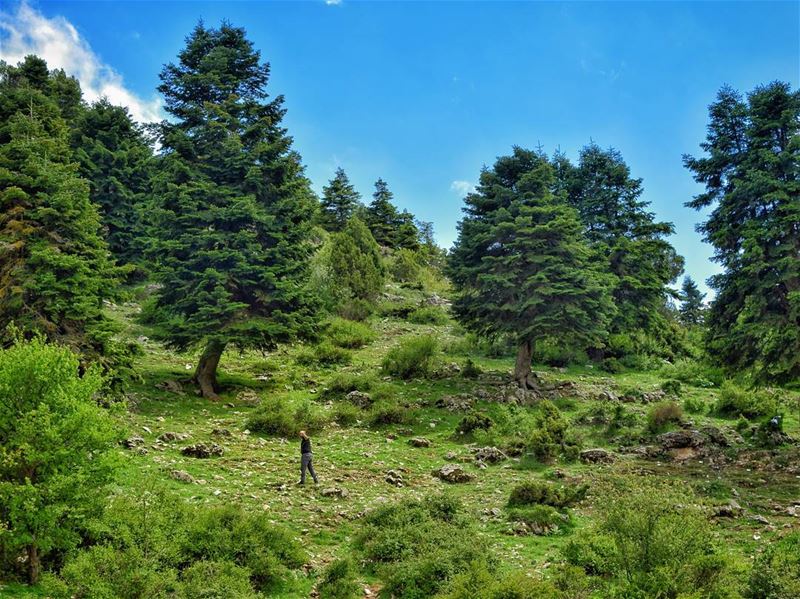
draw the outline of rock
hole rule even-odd
[[[195,478],[188,473],[184,471],[180,470],[173,470],[169,473],[172,478],[181,482],[190,483],[195,483]]]
[[[481,448],[473,449],[474,455],[476,462],[489,463],[495,464],[508,459],[508,456],[502,451],[495,447],[485,447]]]
[[[458,455],[456,452],[452,451],[448,451],[443,458],[449,461],[453,461],[453,460],[457,459]]]
[[[452,304],[449,300],[442,298],[436,294],[433,294],[425,299],[425,304],[432,306],[449,306]]]
[[[413,447],[422,448],[426,448],[430,447],[432,443],[429,439],[422,437],[416,437],[409,440],[408,443]]]
[[[405,482],[401,473],[395,470],[387,470],[384,481],[396,487],[404,487]]]
[[[169,442],[178,441],[183,441],[189,438],[190,435],[187,433],[180,433],[169,431],[167,431],[158,436],[158,440],[165,443]]]
[[[346,399],[358,407],[363,408],[369,408],[374,401],[369,394],[356,390],[350,392],[346,395]]]
[[[475,479],[475,476],[465,471],[461,465],[450,463],[432,471],[432,476],[436,477],[445,482],[452,483],[464,483],[469,482]]]
[[[459,411],[467,411],[471,409],[474,403],[474,399],[470,397],[462,395],[457,396],[453,395],[446,395],[437,400],[435,406],[452,412]]]
[[[345,498],[349,496],[349,494],[347,490],[337,487],[330,487],[324,489],[320,492],[322,496],[326,497]]]
[[[597,396],[597,400],[604,401],[615,402],[619,399],[612,391],[608,390],[602,390]]]
[[[231,435],[231,431],[227,429],[223,428],[214,428],[211,432],[212,436],[217,436],[230,437]]]
[[[730,443],[725,435],[722,430],[716,427],[710,426],[706,426],[702,428],[701,427],[700,432],[707,436],[710,441],[715,444],[724,447],[730,446]]]
[[[251,389],[244,389],[238,393],[236,397],[236,401],[243,404],[253,406],[257,406],[261,403],[261,399],[255,391]]]
[[[591,449],[587,449],[580,452],[580,458],[584,463],[593,464],[608,464],[612,463],[616,460],[616,456],[612,453],[602,448],[595,448]]]
[[[752,519],[757,522],[764,525],[770,525],[770,523],[768,519],[761,515],[753,515]]]
[[[123,446],[129,449],[133,449],[139,446],[144,444],[144,439],[139,436],[133,436],[129,438],[122,441]]]
[[[680,448],[695,448],[702,447],[705,442],[705,437],[696,430],[679,430],[661,434],[657,438],[662,448],[666,450]]]
[[[715,516],[720,517],[734,518],[739,516],[743,511],[743,510],[739,503],[735,499],[730,499],[728,504],[718,507],[715,513]]]
[[[189,457],[202,458],[208,458],[214,456],[222,456],[224,452],[224,448],[216,443],[211,442],[209,443],[199,443],[185,447],[181,451],[182,454]]]
[[[182,385],[178,382],[174,380],[166,380],[156,384],[155,387],[158,389],[178,394],[183,394],[184,392]]]

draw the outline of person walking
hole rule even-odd
[[[305,431],[300,431],[299,434],[301,441],[300,447],[301,449],[301,476],[299,484],[305,486],[306,470],[311,474],[315,484],[319,482],[313,466],[313,456],[310,439]]]

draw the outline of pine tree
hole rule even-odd
[[[333,232],[341,231],[346,225],[356,209],[360,204],[360,195],[351,184],[343,168],[338,168],[334,177],[324,189],[321,204],[321,219],[323,227],[327,230]]]
[[[27,333],[37,332],[84,352],[88,358],[109,361],[115,354],[110,348],[114,328],[102,312],[103,299],[112,297],[118,274],[109,258],[108,249],[100,233],[100,221],[96,207],[90,202],[88,184],[78,176],[68,144],[68,130],[55,100],[48,95],[50,82],[45,62],[35,57],[29,57],[17,67],[2,66],[0,82],[0,240],[0,336],[7,336],[10,322]]]
[[[420,249],[420,232],[415,222],[414,215],[407,210],[403,210],[399,214],[395,224],[394,243],[395,248],[417,251]]]
[[[142,261],[143,230],[140,212],[151,185],[152,172],[152,152],[140,127],[133,122],[126,108],[112,105],[105,99],[101,99],[78,116],[73,127],[71,143],[80,166],[81,175],[89,182],[91,199],[100,209],[109,249],[120,264],[133,264]]]
[[[332,279],[345,297],[369,301],[374,301],[383,288],[385,273],[380,254],[380,248],[364,223],[354,217],[349,220],[342,231],[332,236],[329,263]]]
[[[367,208],[367,219],[366,223],[378,244],[387,247],[392,247],[396,239],[396,228],[399,218],[398,211],[392,202],[393,195],[385,181],[379,178],[375,184],[375,191],[373,195],[373,200]]]
[[[159,334],[171,347],[184,349],[200,345],[204,347],[194,378],[204,397],[217,398],[216,368],[226,347],[273,349],[276,344],[314,333],[316,308],[304,282],[311,250],[308,234],[317,204],[297,153],[291,149],[291,139],[280,124],[285,112],[281,95],[267,101],[268,64],[263,64],[243,30],[224,22],[218,30],[199,24],[189,36],[176,64],[171,63],[162,68],[160,89],[174,122],[162,122],[160,140],[164,152],[154,186],[156,203],[152,211],[154,243],[151,251],[161,285],[151,318],[161,324]]]
[[[680,312],[681,321],[685,324],[690,326],[702,324],[704,313],[704,306],[703,301],[706,295],[701,293],[695,282],[690,276],[685,276],[682,286],[680,297],[681,301]]]
[[[517,340],[518,350],[514,376],[520,386],[533,387],[537,384],[531,372],[532,347],[539,341],[552,340],[558,343],[594,343],[603,338],[613,308],[609,300],[607,278],[593,266],[577,212],[553,195],[554,177],[552,164],[540,154],[515,147],[512,155],[499,158],[492,169],[483,171],[476,191],[465,198],[465,216],[459,224],[459,236],[449,259],[449,272],[457,293],[454,308],[455,314],[466,327],[480,334],[509,334]]]
[[[709,122],[706,141],[700,147],[708,154],[701,158],[684,156],[684,164],[707,189],[686,205],[696,209],[712,208],[708,219],[698,227],[715,250],[714,260],[722,266],[723,272],[710,278],[709,284],[717,292],[706,318],[708,352],[733,371],[750,370],[762,381],[784,382],[800,378],[800,92],[791,90],[788,83],[775,82],[756,88],[745,100],[731,88],[722,88],[709,110]]]
[[[683,260],[665,238],[675,232],[672,223],[655,221],[653,213],[647,210],[648,203],[640,199],[642,192],[642,181],[631,177],[629,168],[618,151],[613,149],[603,150],[594,143],[582,148],[577,166],[572,166],[563,154],[557,154],[553,159],[558,176],[554,191],[564,194],[568,202],[578,210],[596,259],[606,263],[607,269],[614,277],[613,296],[617,311],[609,329],[615,333],[631,333],[639,330],[656,337],[664,338],[669,336],[669,324],[663,316],[665,304],[671,293],[669,286],[683,270]]]

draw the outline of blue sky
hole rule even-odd
[[[186,35],[201,17],[211,26],[225,18],[245,29],[272,68],[271,93],[286,96],[287,125],[318,192],[339,165],[345,169],[367,201],[378,176],[388,181],[399,205],[434,223],[440,244],[448,247],[455,238],[464,189],[477,180],[480,168],[517,145],[563,150],[572,158],[590,140],[620,149],[635,176],[643,178],[646,198],[659,218],[674,222],[677,230],[672,242],[687,261],[686,271],[700,283],[715,271],[710,250],[693,228],[703,216],[682,206],[699,189],[681,163],[682,153],[697,153],[705,134],[707,107],[723,83],[744,91],[778,78],[797,88],[800,75],[800,2],[647,2],[588,3],[458,2],[317,2],[55,2],[3,3],[1,56],[12,59],[24,49],[35,50],[77,74],[91,94],[103,93],[128,105],[144,119],[159,113],[155,89],[162,64],[175,59]]]

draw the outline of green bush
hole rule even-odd
[[[661,384],[661,389],[665,394],[680,397],[682,389],[682,386],[680,381],[673,379],[665,381]]]
[[[417,305],[409,301],[403,301],[399,302],[386,302],[380,305],[379,310],[381,316],[388,317],[392,317],[402,319],[406,319],[417,309]]]
[[[250,571],[230,561],[203,561],[193,563],[181,573],[181,591],[179,595],[188,599],[192,598],[213,599],[257,599],[263,596],[254,591],[250,581]],[[155,595],[142,595],[144,596],[155,597]]]
[[[376,336],[370,327],[364,324],[350,320],[339,318],[333,320],[329,323],[325,332],[326,336],[335,347],[350,349],[357,349],[365,346],[373,341]]]
[[[724,378],[724,373],[720,368],[708,366],[696,360],[686,358],[676,360],[671,364],[665,365],[658,373],[665,378],[674,379],[691,386],[706,388],[717,387],[723,384]]]
[[[362,596],[361,590],[355,579],[355,568],[351,560],[347,559],[338,559],[327,566],[323,573],[317,588],[319,595],[319,599],[353,599]]]
[[[510,508],[508,511],[508,518],[510,521],[523,523],[535,529],[537,528],[542,531],[536,534],[548,534],[557,530],[567,529],[571,527],[571,518],[567,513],[563,513],[551,506],[542,504],[536,504],[517,508]]]
[[[761,555],[757,557],[753,566],[745,595],[746,599],[795,599],[800,596],[800,532],[795,531],[778,540],[773,540]]]
[[[461,371],[461,375],[465,378],[473,379],[481,377],[482,372],[481,368],[470,358],[467,358]]]
[[[340,303],[336,309],[336,313],[341,317],[347,320],[361,322],[366,320],[374,313],[375,309],[374,304],[369,301],[361,299],[353,298]]]
[[[478,430],[488,430],[493,424],[493,420],[485,411],[472,411],[463,417],[457,426],[456,431],[460,434],[471,434]]]
[[[433,369],[437,351],[437,343],[432,336],[426,335],[418,337],[406,338],[388,352],[382,363],[382,368],[387,374],[404,379],[408,379],[428,375]]]
[[[298,353],[296,360],[298,364],[306,366],[318,365],[325,366],[348,364],[353,360],[350,352],[340,347],[335,346],[331,342],[326,340],[309,349],[304,349]]]
[[[327,384],[325,391],[323,393],[323,397],[343,398],[349,393],[356,390],[365,393],[369,392],[375,387],[376,383],[374,376],[349,373],[337,373]]]
[[[548,462],[561,455],[571,458],[576,457],[575,453],[579,448],[575,440],[570,438],[568,434],[568,422],[554,404],[548,400],[542,400],[536,406],[536,410],[533,415],[535,424],[526,440],[526,449],[542,462]]]
[[[585,351],[564,345],[563,340],[548,340],[536,344],[533,356],[533,362],[539,364],[544,364],[551,367],[565,367],[571,364],[584,364],[588,360]]]
[[[602,370],[611,374],[618,374],[624,371],[624,367],[617,358],[612,357],[606,358],[601,362],[600,367]]]
[[[558,486],[542,481],[529,481],[515,486],[511,491],[508,502],[508,507],[514,507],[536,505],[545,505],[557,508],[569,507],[584,499],[588,491],[588,485],[570,486]]]
[[[405,249],[400,249],[394,253],[391,263],[390,269],[392,276],[396,281],[409,283],[416,282],[419,278],[421,266],[417,253],[411,250]]]
[[[280,397],[272,396],[263,401],[253,412],[246,422],[246,426],[250,431],[270,435],[284,437],[295,437],[301,429],[311,432],[320,430],[324,427],[326,420],[325,416],[309,402],[305,401],[292,405]]]
[[[652,433],[656,433],[662,431],[668,424],[678,424],[683,421],[683,410],[681,406],[673,401],[665,401],[652,405],[648,411],[647,418],[647,424],[648,430]]]
[[[720,389],[715,407],[717,413],[724,416],[733,417],[740,415],[750,419],[774,415],[778,409],[778,401],[772,392],[765,390],[747,390],[740,387],[730,381],[726,381]]]
[[[531,576],[530,572],[518,568],[505,572],[494,571],[480,563],[474,563],[465,571],[455,576],[448,592],[441,599],[589,599],[589,586],[586,575],[581,569],[571,566],[553,566],[549,568],[550,577],[547,581],[539,577]]]
[[[694,414],[704,414],[707,410],[706,404],[704,400],[700,398],[687,397],[683,402],[683,407],[686,412]]]
[[[370,425],[377,426],[412,424],[415,421],[416,415],[415,411],[399,404],[395,402],[387,401],[377,402],[371,409],[368,418]]]
[[[333,420],[341,426],[346,427],[354,426],[361,417],[361,410],[355,406],[349,403],[338,403],[333,410]]]
[[[449,318],[445,311],[441,308],[436,306],[426,306],[418,308],[409,314],[407,318],[410,322],[417,324],[424,324],[439,325],[446,324],[449,320]]]

